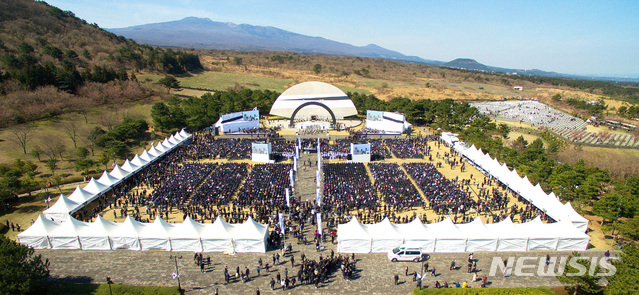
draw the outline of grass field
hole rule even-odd
[[[114,284],[110,285],[104,284],[90,284],[68,283],[58,283],[47,285],[46,295],[92,295],[128,294],[133,295],[133,294],[140,295],[166,295],[181,294],[176,287],[166,287],[144,286],[131,286]]]

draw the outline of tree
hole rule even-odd
[[[607,287],[604,291],[604,294],[608,295],[625,294],[635,294],[639,293],[639,250],[636,245],[631,243],[623,248],[623,252],[621,254],[621,259],[617,260],[612,263],[616,268],[616,271],[613,276],[607,278],[609,283]]]
[[[602,288],[598,282],[600,278],[595,275],[601,272],[598,266],[596,267],[594,276],[591,276],[589,272],[591,260],[586,258],[574,260],[573,258],[580,258],[581,254],[577,252],[573,252],[571,256],[567,258],[568,263],[566,263],[564,272],[561,275],[557,276],[558,280],[563,283],[574,285],[573,289],[574,295],[579,294],[596,294],[601,292]],[[575,275],[580,272],[580,268],[586,272],[580,275]]]
[[[235,57],[234,56],[233,61],[236,65],[241,65],[243,61],[243,59],[239,57]]]
[[[55,171],[57,168],[57,161],[54,159],[50,159],[45,163],[46,167],[50,170],[52,175],[55,175]]]
[[[31,151],[30,153],[31,155],[32,156],[37,158],[40,163],[41,160],[41,156],[43,152],[41,148],[40,147],[36,145]]]
[[[315,64],[313,67],[313,71],[315,74],[319,74],[320,73],[322,69],[322,65],[320,64]]]
[[[77,148],[77,144],[79,132],[79,128],[77,124],[73,121],[67,121],[62,124],[62,129],[67,136],[71,139],[74,145],[74,148]]]
[[[43,259],[40,254],[34,255],[34,249],[19,244],[3,236],[0,236],[0,265],[0,293],[5,294],[16,294],[43,293],[39,289],[44,282],[49,276],[49,263],[48,259]]]
[[[619,231],[625,236],[630,238],[634,240],[638,240],[639,238],[639,215],[638,215],[633,218],[630,218],[622,221],[619,225]]]
[[[174,77],[170,75],[166,75],[163,79],[162,77],[158,82],[158,84],[165,85],[163,86],[167,87],[167,93],[169,93],[170,89],[176,89],[176,90],[180,89],[180,82]]]
[[[98,160],[99,163],[105,166],[105,171],[107,168],[107,166],[110,160],[110,157],[108,153],[106,152],[102,152]]]
[[[14,136],[10,139],[17,144],[22,148],[24,154],[27,154],[27,145],[28,143],[31,139],[30,134],[31,136],[31,128],[29,127],[18,127],[10,129],[13,135]]]
[[[553,100],[557,101],[561,101],[562,97],[561,94],[558,93],[553,96],[552,97]]]

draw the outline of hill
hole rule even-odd
[[[113,33],[147,44],[159,46],[206,49],[233,50],[242,50],[287,51],[306,54],[320,54],[346,56],[354,56],[397,60],[430,64],[441,64],[441,62],[427,60],[414,56],[407,56],[395,51],[389,50],[373,44],[362,46],[356,46],[319,37],[312,37],[269,26],[255,26],[247,24],[239,24],[218,22],[205,18],[188,17],[181,20],[141,25],[124,28],[106,29]]]
[[[70,11],[65,11],[41,1],[23,0],[0,1],[0,127],[32,121],[37,119],[72,111],[81,111],[96,105],[114,104],[141,99],[151,94],[150,88],[140,86],[135,77],[135,72],[141,70],[159,73],[185,74],[202,68],[198,56],[191,53],[140,45],[133,41],[106,31],[77,17]]]

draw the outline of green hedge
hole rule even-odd
[[[412,290],[414,295],[449,294],[460,295],[458,294],[479,295],[488,294],[492,295],[496,294],[501,295],[555,295],[555,293],[546,287],[536,287],[534,288],[465,288],[467,289],[455,288],[441,289],[429,288],[420,290],[416,289]]]
[[[69,295],[84,295],[88,294],[95,295],[110,295],[109,285],[105,284],[92,284],[70,283],[59,283],[57,284],[51,284],[47,286],[47,295],[56,295],[60,294]],[[171,295],[180,294],[177,288],[177,286],[173,287],[139,286],[133,286],[112,284],[111,287],[112,294],[141,295]]]

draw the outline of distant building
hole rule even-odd
[[[514,85],[513,90],[519,91],[523,91],[523,87],[521,86],[515,86]]]

